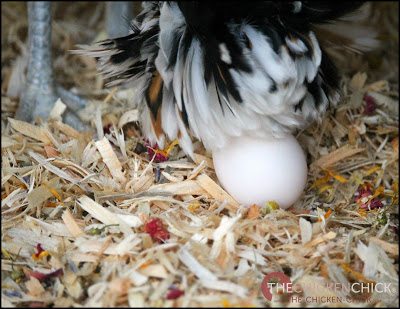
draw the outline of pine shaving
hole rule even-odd
[[[51,141],[48,136],[45,129],[35,126],[26,122],[10,118],[8,120],[12,127],[12,128],[26,136],[42,142],[46,144],[51,144]]]
[[[78,237],[84,234],[84,233],[77,223],[76,222],[71,213],[68,209],[66,209],[63,214],[62,217],[63,220],[70,233],[75,237]]]
[[[197,177],[197,183],[205,190],[214,198],[219,201],[224,202],[222,201],[227,201],[228,203],[227,207],[228,207],[232,210],[236,209],[239,207],[239,203],[231,196],[225,191],[215,182],[208,176],[206,174],[202,174]]]
[[[323,156],[316,161],[311,165],[312,168],[319,167],[323,169],[326,169],[332,166],[338,162],[344,159],[352,156],[361,152],[365,151],[365,149],[363,148],[354,148],[348,145],[346,145],[332,152],[327,155]]]
[[[103,137],[103,139],[99,141],[95,142],[96,146],[100,153],[102,157],[104,162],[107,166],[112,176],[118,181],[125,183],[126,181],[125,175],[124,175],[122,166],[110,144],[110,143],[106,137]]]

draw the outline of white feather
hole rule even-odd
[[[219,49],[221,57],[221,60],[228,64],[231,64],[232,62],[232,58],[231,60],[230,54],[227,48],[225,43],[220,43],[219,45]]]
[[[208,121],[209,117],[209,100],[207,88],[204,78],[204,71],[203,54],[198,40],[194,39],[192,43],[192,58],[187,57],[187,64],[190,64],[190,82],[186,81],[187,87],[192,90],[192,96],[190,104],[193,103],[193,105],[197,107],[199,115],[197,115],[205,120],[203,121]]]
[[[289,48],[293,52],[301,54],[306,52],[308,50],[306,46],[302,41],[298,39],[292,40],[287,37],[285,39],[286,44]]]
[[[174,96],[172,91],[173,90],[169,91],[165,88],[164,88],[162,104],[161,109],[162,124],[162,128],[170,140],[176,139],[178,132],[178,121],[176,117],[175,108]]]
[[[264,137],[269,135],[280,136],[296,128],[300,128],[319,117],[320,113],[324,112],[328,104],[326,94],[321,90],[322,101],[317,109],[312,95],[307,92],[305,81],[312,82],[317,75],[321,61],[321,50],[313,32],[308,34],[311,45],[311,59],[306,55],[307,49],[306,44],[299,38],[292,40],[286,39],[286,46],[275,52],[272,46],[271,39],[249,24],[230,24],[229,29],[244,50],[243,58],[253,68],[250,73],[229,68],[229,71],[243,100],[240,104],[230,95],[226,98],[221,95],[219,103],[213,76],[207,86],[204,79],[204,55],[200,42],[194,37],[184,56],[182,43],[186,25],[185,20],[176,3],[162,3],[159,20],[160,28],[158,44],[159,51],[155,61],[156,68],[160,73],[164,83],[161,111],[162,129],[170,140],[178,138],[180,145],[184,152],[193,158],[193,146],[191,136],[200,139],[208,151],[224,147],[232,136],[246,135]],[[142,120],[143,131],[151,143],[157,142],[161,148],[164,143],[164,135],[157,139],[151,121],[151,113],[143,101]],[[227,44],[222,43],[218,45],[221,58],[225,63],[233,63]],[[169,66],[168,61],[173,51],[173,42],[176,37],[179,41],[175,66]],[[182,117],[183,106],[182,95],[190,127],[185,126]],[[144,21],[141,27],[151,27],[154,19]],[[246,35],[251,43],[251,48],[247,48],[243,40]],[[303,98],[304,100],[301,111],[294,108]],[[297,54],[297,58],[291,58],[288,49]],[[110,74],[115,73],[117,69],[108,68]],[[101,57],[110,57],[110,54],[105,54]],[[299,5],[295,5],[295,10],[299,9]],[[146,80],[147,75],[140,80]],[[147,50],[142,56],[146,56]]]

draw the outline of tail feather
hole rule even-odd
[[[143,11],[133,22],[131,29],[131,34],[124,37],[104,40],[90,45],[78,45],[78,50],[71,51],[72,53],[90,56],[96,58],[98,71],[101,73],[106,81],[106,86],[115,86],[120,85],[126,87],[130,85],[132,81],[154,72],[155,68],[155,62],[159,49],[157,42],[159,31],[159,13],[157,2],[146,6]]]

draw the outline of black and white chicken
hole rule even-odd
[[[320,42],[325,38],[317,36],[314,27],[322,24],[326,24],[358,9],[363,4],[359,2],[324,2],[304,1],[282,2],[265,1],[249,2],[203,2],[197,1],[168,2],[144,2],[142,13],[133,20],[131,33],[127,36],[103,41],[85,48],[83,53],[98,58],[98,69],[108,81],[108,86],[120,85],[137,88],[135,101],[139,103],[143,132],[150,142],[163,147],[167,138],[171,140],[178,139],[181,147],[188,155],[193,156],[192,136],[201,140],[207,150],[212,151],[224,147],[230,138],[244,135],[257,137],[272,136],[277,137],[303,127],[320,118],[330,105],[335,105],[340,99],[339,83],[340,79],[335,65],[322,48]],[[373,38],[353,38],[348,34],[342,33],[349,43],[364,49],[375,43]]]

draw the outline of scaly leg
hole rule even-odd
[[[19,106],[16,114],[16,118],[31,122],[37,117],[46,119],[59,96],[68,107],[64,115],[64,121],[79,130],[84,130],[88,128],[80,119],[77,115],[78,111],[87,105],[87,100],[55,84],[53,76],[51,45],[51,2],[43,1],[38,1],[34,2],[28,2],[28,16],[29,56],[27,72],[27,82],[21,97]],[[132,3],[122,2],[113,3],[109,2],[107,6],[106,16],[108,21],[107,26],[109,35],[127,35],[129,28],[129,21],[123,17],[131,19],[133,14]]]
[[[26,86],[22,94],[19,107],[16,113],[16,118],[28,121],[33,121],[36,116],[47,118],[51,108],[57,98],[56,92],[54,86],[51,51],[51,11],[50,2],[39,1],[41,2],[28,2],[28,22],[29,26],[28,33],[29,41],[28,45],[29,51],[29,56],[27,74],[27,81]]]
[[[29,41],[28,45],[29,53],[29,57],[27,71],[27,80],[24,91],[21,96],[20,103],[16,114],[16,118],[30,122],[34,121],[37,116],[46,120],[57,98],[61,97],[66,104],[70,107],[65,114],[65,121],[69,124],[80,130],[84,130],[88,128],[79,118],[75,113],[81,108],[85,106],[85,100],[69,93],[60,87],[55,87],[52,64],[51,39],[51,2],[39,1],[37,2],[28,2],[28,23],[29,27],[28,32]]]

